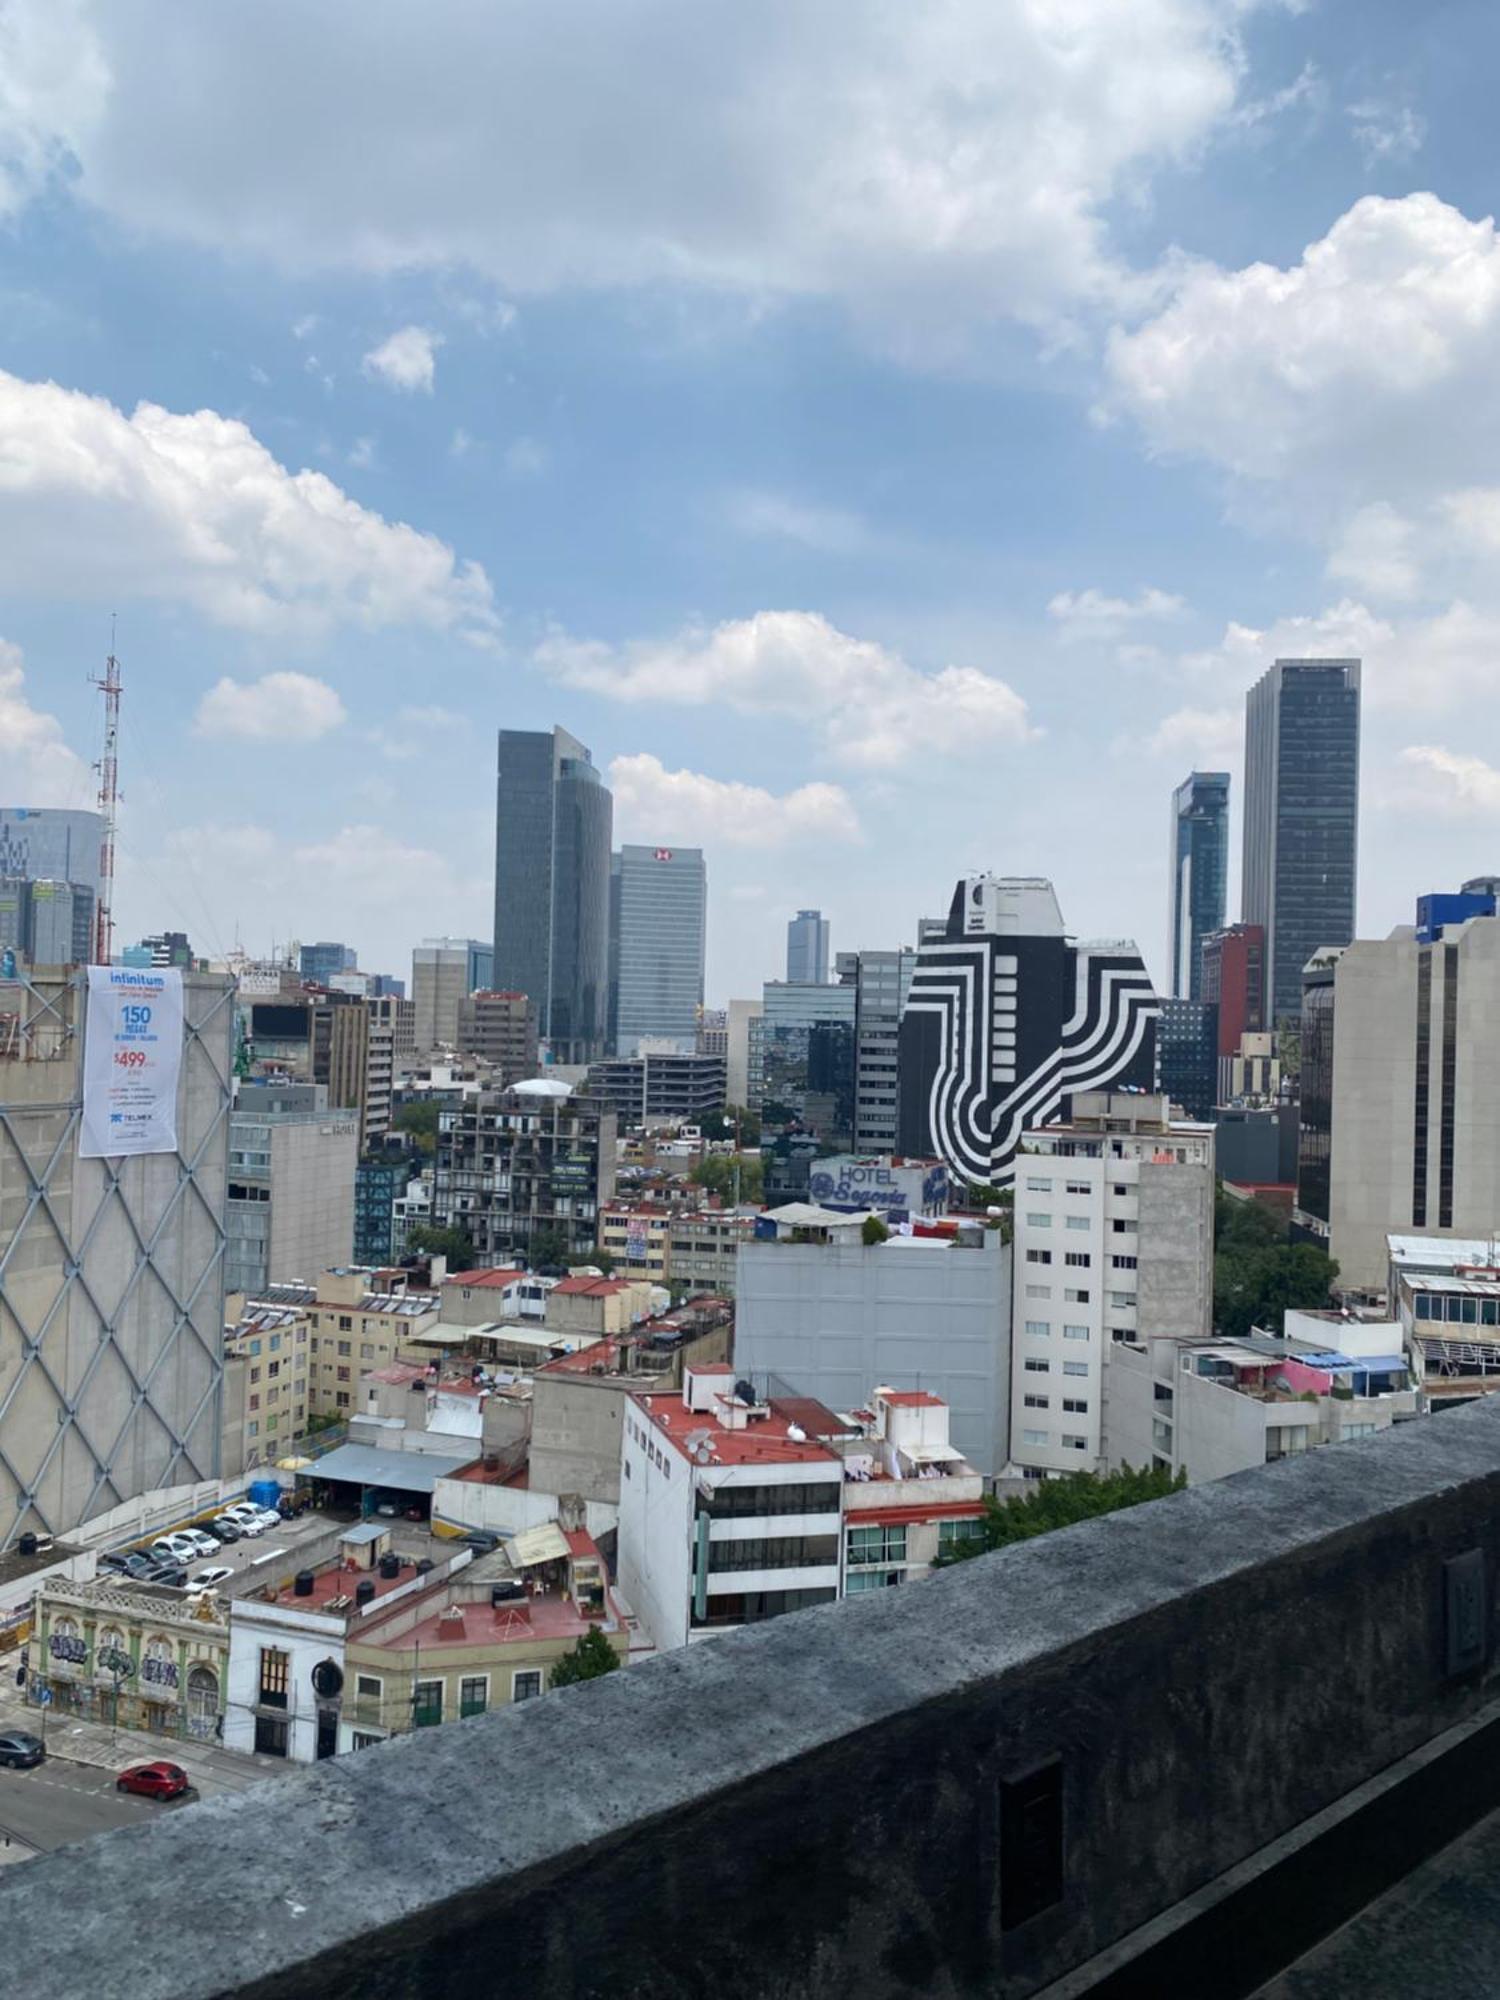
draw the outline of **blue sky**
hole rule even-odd
[[[1358,652],[1366,659],[1361,929],[1404,921],[1418,892],[1497,865],[1500,655],[1500,264],[1486,90],[1500,31],[1481,7],[1217,0],[866,0],[383,5],[232,0],[190,11],[139,0],[0,0],[0,792],[16,803],[88,803],[99,722],[90,687],[115,611],[127,688],[118,913],[123,933],[185,927],[201,950],[339,936],[373,969],[403,970],[422,935],[489,929],[494,729],[564,722],[612,779],[619,837],[707,848],[712,1001],[778,973],[789,911],[820,903],[841,947],[908,941],[969,867],[1050,875],[1079,935],[1133,935],[1163,972],[1168,794],[1196,763],[1238,775],[1243,690],[1276,653]]]

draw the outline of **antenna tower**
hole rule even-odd
[[[114,622],[112,618],[111,643],[103,677],[90,675],[91,684],[99,688],[104,695],[105,725],[102,759],[93,767],[99,772],[98,808],[103,819],[98,890],[95,917],[94,963],[107,965],[111,962],[113,934],[112,908],[118,797],[117,780],[117,749],[121,684],[118,661],[114,652]]]

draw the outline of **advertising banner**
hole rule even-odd
[[[82,1119],[79,1153],[83,1158],[111,1158],[176,1151],[176,1102],[183,1041],[183,999],[181,971],[175,968],[145,969],[89,966]]]

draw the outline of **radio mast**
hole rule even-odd
[[[90,682],[104,693],[105,724],[103,755],[95,767],[100,777],[98,808],[103,820],[100,855],[99,882],[95,916],[94,963],[107,965],[111,962],[113,930],[112,907],[118,796],[117,783],[117,749],[121,684],[118,661],[114,652],[114,622],[112,618],[111,643],[103,677],[91,675]]]

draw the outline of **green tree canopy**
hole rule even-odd
[[[612,1275],[616,1268],[615,1254],[601,1244],[595,1244],[582,1253],[576,1260],[578,1263],[595,1266],[606,1276]]]
[[[554,1227],[545,1226],[534,1232],[529,1245],[530,1266],[535,1270],[544,1270],[550,1267],[563,1267],[571,1261],[568,1241],[564,1232]]]
[[[722,1111],[709,1112],[699,1120],[699,1127],[705,1137],[713,1141],[735,1140],[737,1128],[741,1146],[753,1147],[758,1145],[761,1137],[761,1119],[747,1108],[730,1105]]]
[[[861,1231],[863,1243],[868,1246],[876,1245],[887,1240],[890,1233],[888,1226],[880,1216],[872,1213],[866,1216]]]
[[[1036,1482],[1030,1492],[1001,1501],[989,1494],[984,1501],[985,1513],[980,1534],[960,1543],[937,1559],[942,1564],[968,1559],[1080,1521],[1167,1496],[1186,1485],[1186,1475],[1153,1468],[1136,1469],[1126,1466],[1117,1472],[1100,1475],[1082,1472]]]
[[[410,1137],[417,1151],[430,1158],[435,1152],[440,1110],[436,1101],[423,1100],[401,1104],[393,1113],[392,1124],[394,1129]]]
[[[1331,1305],[1331,1291],[1338,1274],[1338,1265],[1314,1245],[1278,1245],[1257,1249],[1229,1246],[1217,1252],[1214,1261],[1214,1323],[1221,1335],[1242,1336],[1257,1326],[1280,1335],[1283,1315],[1288,1309],[1323,1309]]]
[[[599,1628],[591,1627],[578,1640],[572,1651],[562,1656],[553,1666],[549,1675],[549,1687],[554,1689],[599,1677],[617,1670],[621,1663],[618,1655]]]
[[[740,1201],[757,1205],[763,1198],[763,1168],[760,1153],[742,1153],[736,1156],[707,1155],[692,1168],[689,1179],[727,1202],[734,1200],[736,1164],[739,1169]]]
[[[407,1235],[407,1249],[421,1255],[441,1255],[446,1257],[450,1272],[459,1272],[472,1268],[478,1259],[475,1247],[468,1234],[459,1228],[419,1224],[410,1228]]]

